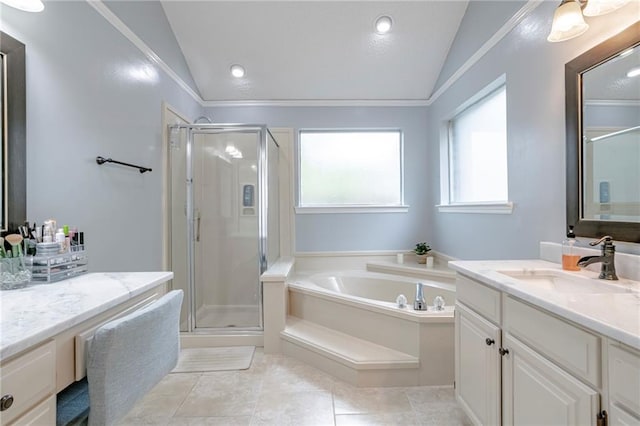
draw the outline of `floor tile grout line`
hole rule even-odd
[[[174,411],[170,417],[170,419],[178,419],[175,415],[180,409],[184,404],[191,393],[199,381],[202,376],[202,372],[197,374],[197,379],[195,380],[193,384],[186,393],[184,397],[180,403]],[[188,373],[174,373],[177,374],[190,374]]]

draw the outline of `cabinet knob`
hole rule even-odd
[[[490,346],[494,344],[495,342],[495,340],[490,338],[486,338],[486,340],[485,341],[487,346]]]
[[[8,409],[13,405],[14,399],[13,395],[8,394],[1,397],[0,402],[0,411],[4,411]]]
[[[504,348],[499,348],[499,350],[498,350],[501,356],[505,356],[505,355],[509,354],[509,350]]]

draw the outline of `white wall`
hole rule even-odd
[[[191,118],[202,114],[200,106],[115,29],[85,1],[57,2],[46,2],[46,9],[40,13],[27,13],[5,6],[0,6],[1,29],[26,44],[27,122],[27,212],[29,220],[42,224],[45,219],[52,218],[85,231],[90,257],[90,269],[94,271],[126,271],[159,270],[162,265],[162,159],[161,130],[162,102],[166,101]],[[153,172],[141,174],[136,170],[113,165],[97,166],[95,156],[102,156],[153,168]]]
[[[565,233],[565,122],[564,67],[565,63],[635,22],[639,15],[637,1],[609,15],[588,19],[591,29],[580,37],[563,43],[550,43],[546,41],[557,2],[543,2],[501,41],[429,107],[427,171],[430,191],[428,197],[428,238],[438,250],[460,259],[538,258],[538,241],[561,241]],[[516,204],[512,215],[438,213],[434,206],[440,202],[439,133],[443,120],[458,106],[502,74],[506,74],[507,94],[509,198]],[[637,245],[628,244],[626,250],[637,250]],[[465,16],[463,23],[474,20]],[[464,26],[460,31],[468,31]]]

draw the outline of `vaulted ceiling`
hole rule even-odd
[[[164,10],[202,97],[207,101],[344,100],[426,100],[431,94],[466,9],[468,1],[225,1],[161,1]],[[387,34],[375,33],[375,20],[382,15],[389,15],[394,23]],[[231,77],[230,66],[238,63],[247,70],[243,78]]]

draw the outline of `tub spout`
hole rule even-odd
[[[416,294],[414,304],[414,310],[421,310],[419,311],[427,310],[427,305],[424,296],[423,288],[424,284],[422,283],[417,283],[416,286]]]

